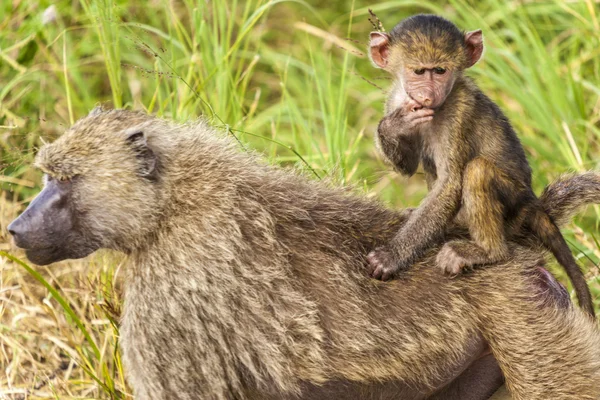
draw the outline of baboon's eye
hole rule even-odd
[[[437,74],[441,75],[445,73],[446,71],[446,69],[445,68],[437,67],[435,69],[434,67],[434,72]]]
[[[425,73],[425,69],[423,68],[419,69],[415,69],[414,72],[415,74],[419,75],[423,75]]]
[[[60,183],[69,183],[72,181],[73,177],[63,176],[57,176],[47,175],[47,182],[53,181],[54,180]]]

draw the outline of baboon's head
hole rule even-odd
[[[423,107],[435,109],[442,106],[462,71],[473,66],[481,57],[484,49],[482,31],[461,32],[452,22],[436,15],[419,14],[405,19],[396,25],[390,33],[374,32],[370,33],[369,53],[374,65],[391,73],[400,83],[406,93]]]
[[[37,155],[35,164],[44,174],[44,188],[23,213],[7,227],[18,247],[24,248],[30,261],[41,266],[66,259],[85,257],[100,248],[109,248],[128,252],[156,225],[160,180],[157,171],[159,165],[156,152],[152,150],[145,127],[152,118],[146,115],[117,110],[105,112],[100,110],[95,110],[86,117],[79,121],[55,142],[43,146]]]

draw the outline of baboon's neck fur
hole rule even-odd
[[[376,283],[366,280],[363,271],[363,257],[374,245],[382,243],[399,228],[400,215],[350,192],[267,166],[252,153],[242,152],[234,141],[200,123],[181,127],[157,121],[148,132],[150,147],[160,150],[160,181],[165,201],[161,210],[160,227],[153,235],[152,245],[132,254],[133,262],[129,296],[151,295],[184,296],[195,300],[197,316],[185,315],[190,310],[172,309],[172,318],[187,318],[195,333],[210,348],[213,341],[215,357],[219,357],[228,382],[236,388],[240,383],[236,365],[241,363],[252,380],[259,384],[268,381],[289,385],[280,389],[293,390],[299,380],[322,381],[331,374],[324,354],[323,341],[329,333],[315,300],[332,289],[344,294],[348,302],[340,308],[365,322],[370,319],[358,295],[362,292],[368,293]],[[338,286],[329,279],[319,284],[325,274],[346,282]],[[135,309],[137,305],[129,303],[125,315]],[[296,359],[313,361],[295,364]],[[355,378],[360,379],[360,372],[355,372]]]

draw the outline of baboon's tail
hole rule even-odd
[[[589,204],[600,204],[600,172],[587,172],[580,174],[565,175],[547,186],[540,197],[541,206],[545,213],[540,210],[532,212],[529,222],[532,229],[542,242],[553,254],[566,271],[576,291],[580,306],[590,314],[594,315],[593,305],[588,286],[582,273],[575,261],[558,227],[567,223],[580,208]]]
[[[546,187],[540,197],[540,201],[543,208],[558,227],[562,226],[566,224],[581,207],[590,204],[600,204],[600,172],[592,172],[594,171],[580,174],[565,175],[560,178]]]
[[[531,212],[528,219],[528,223],[533,232],[541,241],[546,248],[551,251],[559,263],[565,270],[575,289],[580,307],[593,317],[595,316],[592,298],[587,283],[583,274],[576,262],[571,252],[558,227],[552,220],[548,213],[541,208],[537,208]]]

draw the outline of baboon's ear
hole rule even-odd
[[[467,68],[472,66],[479,61],[483,53],[484,48],[482,31],[480,29],[478,30],[472,31],[465,33],[465,43],[467,51]]]
[[[127,143],[129,144],[134,151],[139,164],[139,168],[138,172],[140,176],[148,179],[155,180],[157,177],[157,158],[154,152],[148,144],[146,136],[140,127],[136,127],[128,130],[125,133]]]
[[[369,50],[369,54],[372,61],[376,67],[384,69],[387,68],[390,49],[390,37],[388,34],[381,32],[370,32]]]

